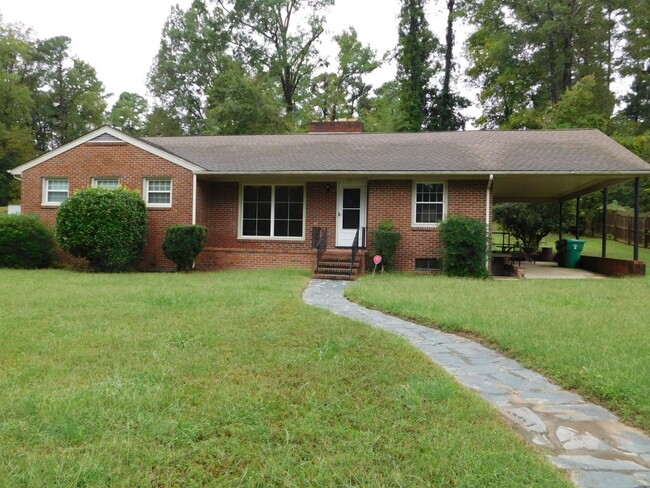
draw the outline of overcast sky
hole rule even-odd
[[[64,34],[72,39],[72,53],[95,68],[108,93],[114,94],[110,101],[114,101],[121,92],[126,91],[147,95],[146,77],[159,45],[162,28],[172,6],[177,4],[184,8],[188,8],[192,0],[114,0],[110,2],[98,3],[87,0],[0,0],[0,12],[5,23],[18,22],[33,29],[35,36],[42,39]],[[327,15],[327,39],[351,25],[355,27],[363,44],[372,44],[379,56],[395,47],[397,40],[397,22],[400,0],[336,0],[336,4]],[[444,40],[445,13],[432,1],[429,7],[429,21],[440,38]],[[376,71],[369,81],[376,87],[395,76],[394,63]],[[330,41],[321,48],[333,58],[337,53]]]

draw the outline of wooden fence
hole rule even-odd
[[[615,213],[608,213],[608,218],[607,235],[619,242],[630,244],[634,244],[634,216],[622,215]],[[650,216],[640,216],[639,245],[646,248],[650,248]],[[591,232],[593,236],[602,237],[602,216],[601,216],[587,223],[587,227]]]

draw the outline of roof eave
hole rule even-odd
[[[102,126],[70,142],[45,153],[19,166],[7,171],[14,176],[21,176],[23,172],[32,168],[48,160],[83,144],[101,135],[106,133],[122,141],[137,147],[177,165],[196,173],[198,171],[205,170],[204,168],[168,152],[141,139],[125,134],[120,131],[108,126]]]

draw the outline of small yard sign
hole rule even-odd
[[[381,262],[382,261],[382,257],[379,255],[375,255],[373,258],[374,266],[375,264],[373,271],[373,275],[375,274],[377,267]]]

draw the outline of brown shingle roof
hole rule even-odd
[[[199,166],[210,172],[243,174],[264,173],[344,173],[348,172],[369,173],[506,173],[565,172],[588,173],[650,173],[650,165],[598,130],[550,130],[546,131],[478,131],[423,133],[357,134],[319,134],[297,135],[156,137],[142,139],[149,143]]]

